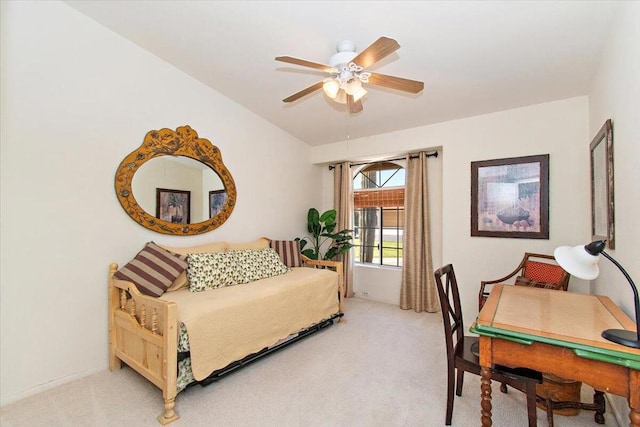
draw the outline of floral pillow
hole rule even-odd
[[[218,252],[214,253],[195,253],[187,255],[187,274],[190,291],[197,292],[215,289],[240,283],[244,283],[242,272],[232,253],[228,252]]]
[[[244,280],[242,283],[246,283],[283,274],[291,271],[281,260],[277,252],[271,248],[264,249],[233,250],[226,252],[234,255],[237,264],[241,268]]]

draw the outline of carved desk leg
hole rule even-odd
[[[640,390],[640,371],[631,369],[629,376],[629,386],[630,394],[628,398],[628,401],[630,409],[629,415],[630,423],[630,427],[640,427],[640,392],[637,391]]]
[[[481,370],[481,418],[482,427],[492,427],[491,411],[492,407],[491,398],[491,372],[490,368],[482,367]]]
[[[594,390],[593,403],[595,407],[594,421],[599,424],[605,424],[604,414],[606,411],[606,407],[604,394],[602,391]]]

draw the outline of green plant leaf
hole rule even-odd
[[[337,224],[333,223],[335,224],[326,224],[325,227],[327,233],[332,233],[335,229],[337,225]]]
[[[326,224],[334,224],[336,220],[337,214],[336,210],[331,209],[333,210],[328,210],[323,213],[320,217],[320,221]]]
[[[301,251],[302,255],[306,256],[308,258],[316,260],[318,259],[318,254],[316,253],[311,249],[307,249],[303,251]]]
[[[307,220],[308,222],[308,232],[311,233],[315,236],[320,233],[320,218],[318,210],[314,208],[310,208],[308,212],[308,216]]]
[[[343,254],[348,252],[354,245],[350,244],[346,244],[348,245],[341,246],[338,252],[339,254]]]
[[[325,254],[324,259],[326,260],[330,260],[334,258],[337,254],[338,253],[338,249],[335,247],[330,247]]]

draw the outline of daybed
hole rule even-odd
[[[285,268],[286,273],[245,283],[197,292],[193,291],[195,272],[189,267],[191,283],[186,281],[188,275],[183,271],[160,296],[144,295],[151,293],[141,283],[138,287],[131,281],[119,279],[130,263],[118,270],[118,264],[111,264],[109,271],[109,361],[111,371],[120,369],[122,361],[162,390],[164,401],[164,412],[157,418],[163,425],[176,420],[178,416],[174,409],[176,395],[188,385],[196,383],[206,384],[229,372],[332,323],[343,315],[343,299],[342,266],[340,262],[311,260],[301,256],[303,267]],[[209,257],[242,254],[258,247],[269,247],[269,239],[260,239],[249,245],[220,242],[196,247],[180,248],[160,247],[176,255],[193,261],[200,254]],[[152,241],[138,254],[137,258],[149,247],[154,247]]]

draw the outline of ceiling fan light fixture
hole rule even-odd
[[[334,78],[327,78],[329,79],[325,79],[323,85],[323,89],[326,95],[332,99],[335,99],[338,94],[338,92],[340,89],[340,83]]]

